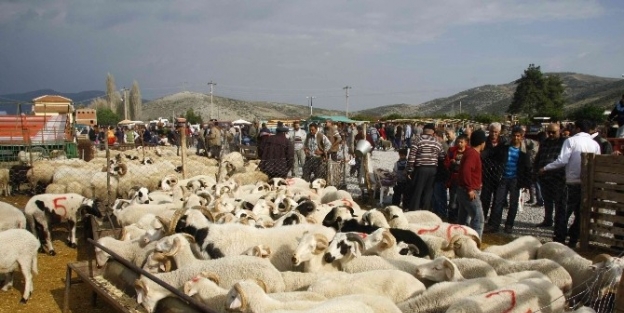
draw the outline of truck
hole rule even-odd
[[[38,115],[17,114],[19,115],[0,115],[0,161],[16,161],[20,151],[35,152],[41,156],[46,157],[54,150],[61,150],[65,152],[68,157],[76,157],[77,153],[76,143],[74,141],[72,127],[67,114],[36,116]]]

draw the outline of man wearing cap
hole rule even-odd
[[[495,168],[502,168],[502,173],[496,173],[496,177],[501,177],[498,181],[495,196],[494,206],[489,218],[487,227],[483,230],[487,233],[493,233],[498,232],[502,218],[504,202],[509,194],[509,209],[504,229],[505,233],[511,234],[512,232],[519,204],[520,188],[530,188],[531,182],[531,160],[525,145],[523,143],[524,132],[521,127],[515,126],[511,132],[511,141],[509,144],[499,145],[493,150],[491,158],[496,165]]]
[[[412,196],[406,209],[411,211],[423,209],[427,210],[431,210],[431,206],[434,181],[438,164],[444,161],[446,150],[445,152],[440,142],[434,137],[435,128],[435,124],[426,124],[423,130],[423,134],[415,138],[410,148],[408,159],[407,171],[408,175],[411,179]]]
[[[470,226],[478,233],[481,238],[484,225],[484,216],[480,198],[480,193],[482,186],[482,163],[480,154],[483,150],[485,146],[486,136],[484,130],[477,130],[470,135],[470,146],[466,148],[462,156],[458,171],[458,188],[457,193],[458,215],[458,220],[459,224]]]
[[[284,126],[282,122],[278,122],[276,130],[276,135],[265,137],[258,148],[258,154],[261,160],[259,166],[260,170],[266,174],[269,178],[279,177],[286,178],[294,163],[294,148],[293,143],[289,141],[286,135],[290,130]]]
[[[306,131],[300,128],[300,125],[298,121],[293,122],[293,129],[290,133],[289,139],[293,143],[294,149],[294,165],[292,170],[293,176],[296,176],[297,172],[299,172],[299,168],[304,166],[305,160],[304,141],[306,137]]]

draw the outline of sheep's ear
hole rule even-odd
[[[148,288],[145,284],[144,282],[139,279],[136,279],[134,283],[134,285],[137,295],[137,301],[140,305],[143,301],[143,296],[147,294],[148,292]]]
[[[269,292],[267,291],[267,287],[266,283],[263,280],[259,279],[255,279],[255,281],[264,291],[265,293]]]
[[[323,235],[319,234],[315,234],[314,236],[316,241],[316,247],[314,251],[313,250],[313,254],[319,254],[323,252],[327,249],[329,243],[328,242],[327,238]]]
[[[478,236],[472,235],[470,235],[471,239],[474,240],[477,245],[478,248],[481,248],[481,240]]]
[[[380,245],[381,248],[386,249],[396,245],[396,240],[392,234],[387,230],[384,230],[382,234],[382,239]]]
[[[443,262],[443,266],[445,270],[445,274],[447,279],[447,281],[453,281],[454,274],[455,274],[454,270],[455,268],[451,262],[450,260],[446,259]]]

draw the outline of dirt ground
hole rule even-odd
[[[78,261],[86,260],[86,255],[81,247],[85,247],[87,243],[82,238],[82,233],[78,230],[79,250],[70,248],[65,243],[68,233],[65,223],[53,225],[52,231],[53,243],[58,255],[54,256],[39,253],[38,264],[39,274],[34,277],[34,292],[27,304],[19,304],[24,286],[23,276],[19,273],[14,274],[14,288],[7,292],[0,291],[0,311],[16,313],[24,312],[53,313],[62,312],[64,297],[67,264]],[[72,285],[70,291],[70,312],[93,312],[98,313],[111,312],[112,308],[102,301],[98,301],[96,307],[91,306],[91,291],[84,283]],[[504,244],[514,239],[508,235],[485,235],[483,239],[483,246]],[[0,201],[11,203],[19,208],[23,208],[29,198],[28,196],[18,196],[9,198],[0,197]],[[591,257],[603,251],[594,251],[582,253],[587,257]]]

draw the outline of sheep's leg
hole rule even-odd
[[[51,234],[49,228],[49,219],[45,219],[44,221],[37,219],[37,223],[41,226],[42,234],[43,235],[48,252],[48,254],[52,256],[56,255],[56,253],[53,246],[51,238]]]
[[[68,220],[69,233],[67,245],[72,248],[76,248],[77,247],[76,238],[76,223],[72,220]]]
[[[33,290],[33,281],[32,283],[33,276],[31,270],[31,265],[32,263],[25,260],[19,260],[18,262],[23,275],[24,275],[24,280],[25,282],[23,296],[20,302],[25,304],[28,300],[30,297]]]
[[[12,288],[13,284],[13,271],[10,271],[4,274],[6,275],[4,280],[5,281],[3,281],[1,290],[4,291],[8,291]]]

